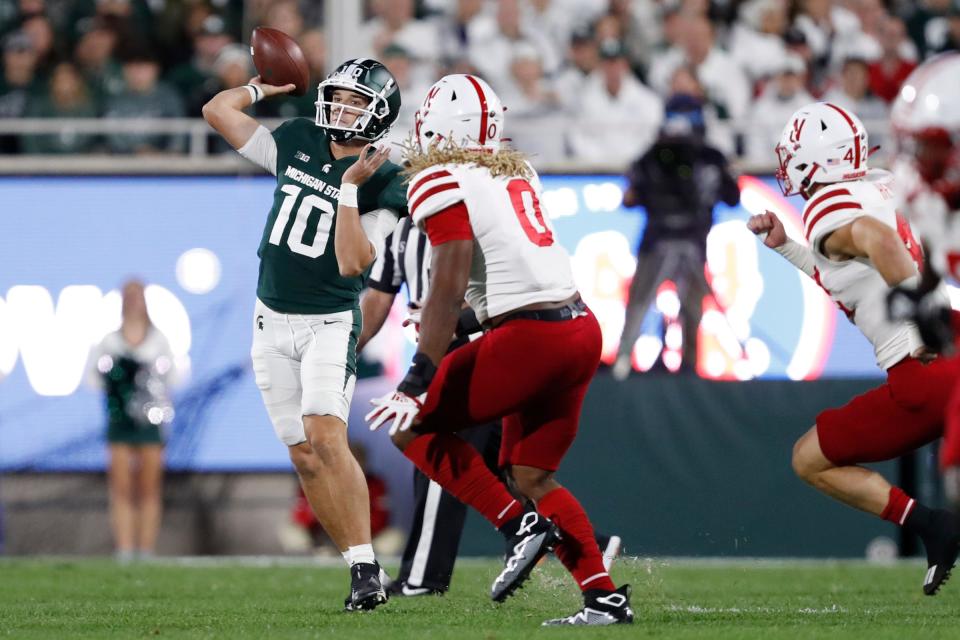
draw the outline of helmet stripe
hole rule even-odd
[[[482,88],[475,78],[470,75],[466,75],[467,80],[472,84],[478,95],[480,103],[481,113],[479,143],[480,145],[484,145],[486,141],[487,119],[487,104],[486,97]]]
[[[832,108],[840,114],[851,128],[854,136],[855,152],[855,165],[854,169],[859,169],[861,162],[861,152],[860,147],[861,138],[858,129],[850,116],[841,108],[830,103],[825,103],[827,106]]]

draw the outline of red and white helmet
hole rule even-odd
[[[776,175],[785,196],[804,192],[814,184],[831,183],[857,179],[867,174],[868,141],[867,132],[857,116],[843,108],[830,103],[820,102],[807,105],[793,114],[782,132],[780,142],[775,149],[780,163]]]
[[[498,96],[483,79],[473,75],[455,74],[444,76],[431,87],[422,105],[415,115],[414,141],[423,152],[435,144],[442,146],[447,140],[461,148],[499,150],[504,123],[504,109]]]
[[[932,58],[915,69],[904,83],[892,108],[891,119],[897,142],[897,159],[912,165],[923,182],[944,197],[952,209],[960,208],[960,53],[950,52]]]

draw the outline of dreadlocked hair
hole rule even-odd
[[[413,141],[411,137],[401,144],[405,166],[402,174],[409,179],[421,171],[433,166],[447,164],[455,164],[472,165],[488,169],[492,176],[532,178],[533,174],[525,154],[512,149],[504,149],[494,152],[489,150],[464,148],[448,140],[442,148],[435,142],[424,153]]]

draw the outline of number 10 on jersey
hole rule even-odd
[[[287,244],[292,252],[311,258],[317,258],[325,253],[335,212],[332,203],[315,194],[309,194],[301,200],[294,221],[287,238]],[[279,246],[292,211],[303,188],[289,183],[279,188],[286,195],[279,210],[269,238],[269,243]],[[309,217],[315,208],[319,210],[320,216],[312,242],[308,244],[304,242]]]

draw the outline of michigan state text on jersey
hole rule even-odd
[[[330,134],[307,119],[297,118],[286,122],[273,131],[272,137],[276,145],[276,162],[274,169],[277,180],[273,201],[258,251],[260,266],[257,297],[273,310],[286,313],[319,314],[348,310],[357,307],[363,276],[345,277],[340,275],[333,247],[337,203],[343,173],[355,160],[354,155],[336,159],[330,154]],[[358,202],[361,215],[385,209],[400,213],[406,211],[406,188],[398,166],[388,161],[358,190]]]
[[[289,92],[295,87],[262,85],[257,77],[244,87],[221,92],[203,108],[206,120],[244,156],[278,177],[274,198],[259,250],[260,264],[251,353],[255,379],[276,434],[287,446],[305,494],[319,521],[350,565],[351,589],[344,606],[349,611],[372,609],[387,601],[371,544],[368,491],[363,475],[347,444],[346,425],[356,377],[355,352],[360,329],[359,294],[365,276],[387,234],[407,205],[398,167],[386,161],[387,151],[369,145],[387,132],[397,116],[401,100],[396,81],[384,66],[371,58],[346,61],[318,86],[316,121],[292,119],[271,132],[241,111],[260,99]]]

